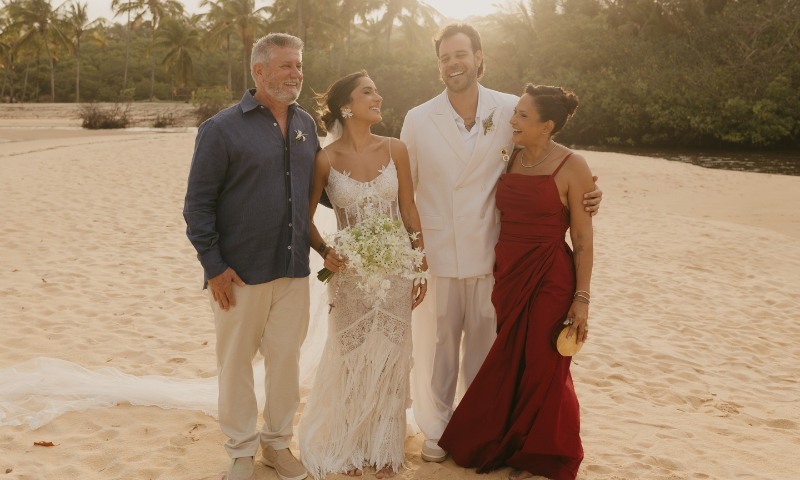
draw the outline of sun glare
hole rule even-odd
[[[498,3],[498,0],[494,1],[488,0],[426,0],[426,3],[437,9],[441,14],[450,19],[462,20],[472,16],[484,16],[497,11],[496,3]]]

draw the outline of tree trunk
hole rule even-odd
[[[80,45],[80,40],[78,37],[76,44],[76,60],[77,64],[76,67],[76,96],[75,103],[80,103],[80,68],[81,64]]]
[[[305,44],[306,41],[304,28],[303,15],[303,0],[297,0],[297,36],[301,38]]]
[[[248,76],[249,74],[247,52],[248,54],[247,42],[245,41],[243,35],[243,57],[242,61],[243,75],[243,94],[248,88]]]
[[[125,38],[125,55],[124,70],[123,83],[122,90],[124,91],[127,87],[127,83],[129,60],[129,53],[130,33],[131,29],[130,16],[130,10],[128,10],[127,15],[127,22]]]
[[[388,56],[390,53],[390,43],[393,27],[393,22],[392,22],[387,25],[386,41],[384,49],[384,54]]]
[[[21,99],[20,97],[21,102],[24,102],[25,96],[27,89],[28,80],[29,74],[29,67],[30,63],[29,59],[26,63],[25,73],[24,77],[23,88],[21,94]]]
[[[229,100],[233,99],[232,98],[232,66],[231,62],[230,39],[231,35],[229,33],[226,37],[226,53],[227,75],[227,84]]]
[[[55,69],[54,60],[50,52],[50,48],[45,37],[43,42],[48,59],[50,68],[50,84],[51,102],[55,103]]]
[[[150,92],[149,101],[152,102],[154,101],[154,85],[155,59],[155,22],[153,19],[153,25],[151,31],[151,43],[150,47],[151,69],[151,73]]]

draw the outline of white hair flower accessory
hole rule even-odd
[[[353,114],[351,109],[347,107],[343,107],[341,110],[341,114],[343,118],[348,119],[353,117]]]

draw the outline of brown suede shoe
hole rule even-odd
[[[278,477],[282,480],[302,480],[309,475],[303,466],[292,454],[288,448],[277,450],[269,446],[262,449],[262,456],[259,461],[266,466],[274,468]]]

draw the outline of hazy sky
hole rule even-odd
[[[455,19],[463,19],[473,15],[485,15],[494,11],[495,9],[494,3],[499,0],[427,0],[427,3],[434,7],[447,17]],[[92,19],[102,16],[109,20],[113,20],[113,14],[111,10],[111,0],[82,0],[88,4],[89,12],[89,18]],[[181,0],[188,12],[195,12],[199,11],[198,6],[201,0]],[[265,0],[256,0],[256,5],[259,6],[270,4]],[[117,21],[123,20],[118,18]]]

